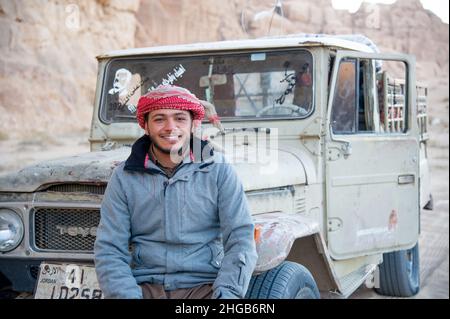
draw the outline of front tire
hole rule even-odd
[[[416,295],[420,289],[420,276],[419,253],[418,242],[413,248],[406,250],[399,251],[383,254],[383,263],[379,266],[380,276],[380,288],[375,289],[378,294],[389,296],[402,297],[410,297]]]
[[[297,263],[286,261],[278,266],[268,271],[256,276],[252,276],[246,296],[247,299],[320,299],[320,294],[314,279],[309,271],[303,266]]]

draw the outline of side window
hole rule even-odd
[[[334,133],[339,133],[350,134],[356,132],[356,115],[357,93],[357,64],[355,59],[341,61],[339,68],[332,110],[332,128]]]
[[[421,141],[425,141],[428,137],[428,117],[427,106],[428,92],[428,88],[423,85],[418,85],[416,86],[417,94],[417,119],[420,132],[421,136]]]
[[[408,113],[407,88],[405,79],[407,74],[406,71],[406,66],[403,62],[391,61],[382,61],[382,62],[376,76],[376,83],[379,103],[379,107],[380,133],[391,134],[405,133],[408,129],[407,124]]]
[[[407,88],[405,80],[406,76],[406,68],[404,62],[361,59],[345,59],[340,63],[332,109],[331,117],[333,134],[392,134],[405,133],[407,129]]]

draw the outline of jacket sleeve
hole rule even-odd
[[[256,249],[254,239],[254,225],[250,213],[242,184],[232,166],[226,163],[220,163],[221,167],[218,180],[218,210],[224,247],[224,257],[217,277],[213,285],[213,294],[212,298],[223,299],[227,299],[244,298],[253,272],[256,265],[257,257]]]
[[[106,298],[142,299],[142,290],[138,285],[131,271],[131,256],[129,251],[130,225],[130,216],[125,193],[118,175],[119,170],[123,169],[120,165],[114,172],[107,186],[101,207],[101,217],[94,248],[95,263],[97,278],[100,286]]]

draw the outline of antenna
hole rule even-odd
[[[245,0],[245,3],[243,8],[241,12],[241,26],[244,31],[247,35],[248,36],[249,36],[248,31],[246,27],[245,14],[245,9],[247,8],[248,0]]]
[[[283,17],[284,19],[284,14],[282,6],[282,0],[277,0],[275,6],[274,5],[273,11],[270,22],[268,32],[268,37],[270,34],[270,32],[274,15],[275,15],[275,13]]]
[[[284,15],[282,7],[282,0],[277,0],[277,2],[274,9],[275,13],[277,13],[279,15],[284,17]]]

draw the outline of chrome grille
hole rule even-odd
[[[36,248],[45,250],[66,251],[75,251],[92,252],[95,239],[95,232],[100,220],[100,213],[99,209],[78,208],[49,208],[35,208],[33,212],[34,224],[34,236]]]
[[[58,184],[52,185],[46,188],[44,191],[63,192],[84,193],[86,193],[102,195],[105,193],[106,188],[106,184],[99,185],[87,184],[75,184],[71,183],[73,184]]]

